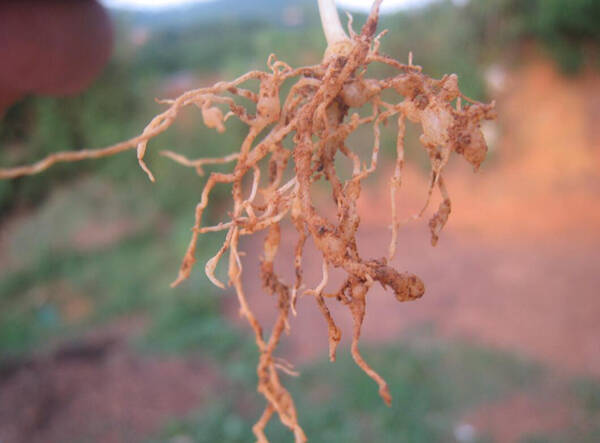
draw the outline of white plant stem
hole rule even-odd
[[[349,38],[345,32],[341,24],[335,3],[335,0],[318,0],[319,11],[323,29],[329,47],[337,46],[341,43],[349,41]]]

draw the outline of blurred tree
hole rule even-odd
[[[540,43],[558,63],[565,72],[576,73],[586,60],[586,50],[592,54],[593,61],[598,62],[598,48],[600,44],[600,2],[596,0],[496,0],[492,1],[472,1],[464,8],[471,21],[477,28],[484,47],[497,42],[504,45],[513,45],[517,40],[532,39]]]

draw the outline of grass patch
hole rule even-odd
[[[153,187],[128,187],[127,192],[119,192],[115,186],[96,179],[87,179],[79,182],[77,187],[56,190],[44,205],[21,222],[12,226],[1,254],[10,265],[0,272],[0,348],[4,356],[28,353],[49,339],[72,335],[124,314],[141,313],[155,320],[164,346],[185,348],[181,343],[168,344],[170,331],[179,322],[191,322],[193,316],[204,331],[199,334],[205,338],[210,320],[218,317],[215,292],[200,268],[191,282],[174,291],[168,285],[175,277],[189,237],[190,216],[188,210],[159,212],[151,196]],[[200,240],[198,258],[201,263],[218,247],[218,236],[203,236]],[[101,240],[89,240],[95,236]],[[192,201],[191,191],[187,196]]]
[[[354,365],[349,353],[342,351],[336,363],[319,362],[304,368],[300,377],[296,379],[284,376],[286,384],[299,403],[300,423],[313,441],[340,442],[417,442],[454,441],[453,430],[461,416],[476,405],[499,398],[511,392],[537,386],[543,381],[543,370],[538,366],[508,354],[461,343],[429,339],[408,344],[403,342],[390,346],[364,349],[369,362],[379,369],[389,383],[393,398],[393,407],[387,408],[378,396],[376,385]],[[250,392],[253,380],[236,382],[210,401],[207,408],[196,416],[187,420],[170,423],[155,441],[164,441],[177,436],[184,436],[195,442],[211,442],[218,441],[231,443],[253,441],[251,427],[261,411],[262,404],[256,395],[252,401],[240,401],[242,391]],[[289,441],[290,437],[287,430],[275,419],[266,430],[271,441]],[[248,374],[253,371],[254,360],[244,362]]]

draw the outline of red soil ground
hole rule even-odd
[[[13,368],[4,365],[0,378],[0,440],[4,443],[37,443],[83,441],[114,443],[133,441],[160,431],[169,419],[182,416],[196,409],[219,381],[216,371],[204,362],[194,358],[143,356],[133,353],[126,342],[144,328],[137,319],[123,319],[119,322],[112,323],[74,343],[61,344],[51,353],[16,362]]]

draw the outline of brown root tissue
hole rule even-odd
[[[436,243],[451,211],[450,200],[443,181],[442,171],[452,152],[459,154],[476,169],[485,158],[487,147],[479,127],[481,120],[494,118],[494,104],[474,103],[459,92],[456,74],[447,75],[437,81],[423,74],[419,66],[403,64],[379,52],[379,36],[375,36],[380,0],[376,2],[360,34],[350,31],[350,44],[343,54],[329,53],[321,64],[294,69],[271,54],[267,63],[269,72],[252,71],[230,82],[220,82],[210,87],[188,91],[174,100],[162,100],[169,107],[151,121],[141,135],[107,148],[56,153],[32,165],[0,170],[3,179],[38,173],[55,163],[103,157],[136,147],[139,164],[153,181],[153,176],[143,160],[148,140],[169,128],[183,106],[194,105],[200,108],[205,125],[223,133],[227,118],[237,117],[250,128],[238,152],[219,158],[190,159],[169,151],[161,153],[184,166],[195,168],[201,176],[205,165],[235,163],[231,173],[212,172],[208,177],[195,210],[195,221],[191,239],[174,286],[186,279],[193,268],[198,235],[208,232],[226,231],[224,243],[204,268],[213,284],[225,288],[214,273],[219,260],[229,251],[228,277],[237,294],[241,313],[251,325],[260,354],[257,370],[259,391],[266,400],[266,409],[252,429],[260,443],[268,442],[263,430],[274,413],[293,432],[296,442],[306,442],[292,398],[280,381],[280,372],[295,374],[289,364],[273,355],[281,336],[289,328],[288,316],[295,313],[296,296],[301,291],[314,297],[328,328],[330,359],[334,361],[341,334],[327,306],[326,299],[347,305],[354,322],[351,350],[355,362],[378,384],[380,395],[387,404],[392,403],[387,383],[361,356],[358,346],[369,290],[374,283],[391,289],[399,302],[419,299],[424,293],[424,283],[414,274],[398,271],[388,265],[395,252],[397,232],[401,224],[396,212],[396,201],[403,170],[405,118],[422,127],[420,141],[431,160],[431,174],[426,205],[418,215],[422,215],[435,188],[439,189],[442,201],[429,223],[432,244]],[[357,249],[356,235],[360,222],[357,207],[362,181],[376,170],[380,145],[380,125],[393,117],[397,119],[398,127],[395,165],[390,184],[392,230],[389,250],[385,257],[364,260]],[[265,290],[276,299],[279,314],[270,336],[266,336],[248,304],[241,281],[242,263],[238,247],[240,236],[267,231],[261,267],[261,279]],[[298,234],[294,264],[297,279],[289,286],[279,279],[274,269],[280,238],[280,224],[288,215]],[[202,219],[214,186],[220,183],[231,184],[233,205],[230,220],[211,226],[203,226]],[[323,279],[315,289],[302,290],[302,255],[305,242],[310,236],[323,259]],[[329,183],[337,212],[334,222],[319,214],[311,199],[311,185],[321,178]],[[369,164],[363,164],[358,155],[345,143],[348,136],[362,125],[373,125],[373,146]],[[348,275],[336,293],[325,293],[329,267],[340,268]],[[372,63],[386,64],[393,69],[397,75],[381,79],[366,77],[366,67]],[[352,172],[351,178],[342,181],[336,172],[334,160],[338,153],[347,158]],[[397,104],[382,100],[382,91],[395,90],[403,98]],[[234,100],[241,97],[256,103],[256,113],[252,114]],[[280,88],[288,78],[295,81],[284,101],[280,99]],[[259,80],[258,92],[241,87],[250,80]],[[355,110],[369,104],[373,112],[362,118]],[[291,160],[294,166],[294,176],[286,177],[286,167]],[[285,148],[283,142],[289,135],[293,140],[293,149]]]

